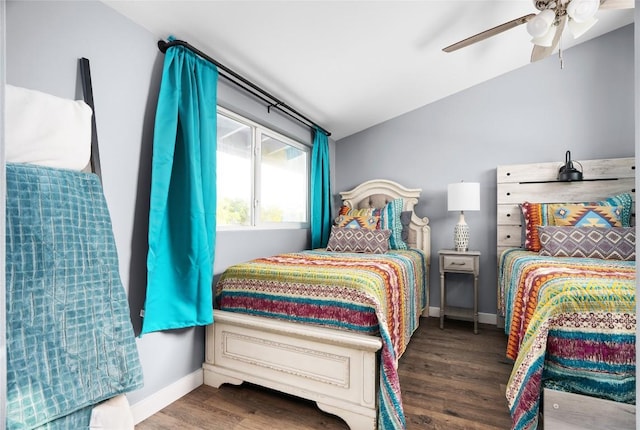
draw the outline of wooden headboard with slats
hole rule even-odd
[[[583,181],[563,182],[557,180],[558,171],[564,162],[552,162],[497,166],[497,252],[498,260],[505,249],[523,246],[523,223],[520,204],[526,201],[540,203],[556,203],[598,201],[617,194],[627,192],[631,193],[635,202],[635,158],[599,159],[574,162],[574,167],[579,169],[582,165]],[[499,317],[498,326],[504,326]]]
[[[532,202],[553,203],[596,201],[624,192],[630,192],[635,197],[635,157],[624,158],[589,160],[573,162],[578,169],[582,166],[584,181],[564,182],[557,181],[558,170],[564,163],[552,162],[497,166],[497,245],[498,257],[505,248],[521,247],[522,231],[522,219],[519,205],[526,201]]]

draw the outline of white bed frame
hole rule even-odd
[[[206,328],[206,345],[204,369],[204,384],[218,388],[222,383],[240,384],[245,381],[317,402],[319,408],[342,418],[352,430],[376,429],[379,351],[382,346],[381,338],[320,327],[316,327],[230,312],[214,310],[214,323]],[[345,205],[352,207],[368,207],[377,202],[384,202],[398,198],[404,198],[404,210],[412,212],[420,194],[421,189],[409,189],[389,180],[372,180],[364,183],[350,191],[340,193]],[[427,264],[430,260],[430,229],[427,217],[419,218],[414,212],[411,219],[409,245],[426,252]],[[427,304],[421,315],[427,316],[429,291],[427,278],[426,294]]]
[[[521,247],[523,225],[519,204],[526,201],[552,203],[596,201],[624,192],[632,193],[635,202],[635,157],[623,158],[587,160],[573,164],[579,169],[582,164],[584,181],[562,182],[557,181],[558,170],[565,163],[553,162],[497,166],[497,258],[505,249]],[[545,398],[543,415],[544,419],[544,426],[550,429],[635,429],[635,406],[621,403],[617,403],[582,395],[565,393],[545,388],[544,393]],[[498,316],[498,327],[504,327],[504,319]],[[610,411],[615,411],[615,417],[611,415]]]

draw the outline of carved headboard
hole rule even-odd
[[[404,203],[403,211],[412,211],[410,226],[409,226],[408,245],[413,248],[421,249],[425,252],[427,264],[430,264],[431,249],[430,240],[430,232],[429,219],[426,217],[418,217],[414,211],[414,207],[417,202],[422,189],[410,189],[390,180],[378,179],[364,182],[351,190],[340,193],[344,205],[353,208],[383,208],[388,202],[398,198],[402,198]]]

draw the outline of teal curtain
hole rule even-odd
[[[331,204],[329,144],[327,135],[320,130],[316,128],[315,131],[311,162],[311,212],[310,216],[311,224],[311,248],[326,247],[328,241],[331,225]]]
[[[147,267],[148,275],[142,333],[210,324],[213,320],[212,298],[213,265],[215,248],[216,214],[216,98],[218,73],[215,66],[181,46],[173,46],[166,51],[155,121],[153,151],[149,223]]]

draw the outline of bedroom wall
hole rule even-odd
[[[431,288],[431,306],[439,307],[440,299],[437,250],[453,247],[453,230],[459,214],[447,212],[447,184],[460,181],[481,182],[481,211],[464,213],[471,232],[470,248],[482,251],[479,302],[480,320],[491,321],[496,312],[496,165],[552,161],[564,162],[565,150],[571,150],[573,160],[634,156],[634,29],[631,25],[564,51],[565,68],[561,70],[556,55],[506,74],[343,139],[336,142],[336,190],[347,190],[365,180],[382,177],[397,181],[407,186],[423,188],[422,197],[415,211],[420,215],[429,217],[432,231]],[[448,301],[450,305],[472,306],[469,277],[448,275]],[[424,85],[429,85],[428,75]]]
[[[148,212],[153,123],[164,55],[157,49],[157,37],[98,1],[7,1],[7,82],[14,85],[28,87],[63,97],[82,98],[76,60],[81,57],[90,59],[105,196],[110,209],[120,262],[120,275],[128,294],[135,331],[139,332],[141,321],[138,315],[145,298]],[[204,358],[204,328],[193,328],[145,335],[137,340],[145,378],[145,387],[128,395],[131,404],[140,403],[169,385],[198,373]],[[308,247],[308,229],[282,230],[228,231],[218,233],[214,273],[219,274],[230,264],[278,252],[295,251]],[[308,144],[312,142],[310,130],[278,113],[267,114],[265,107],[246,94],[220,79],[218,92],[219,104]]]

